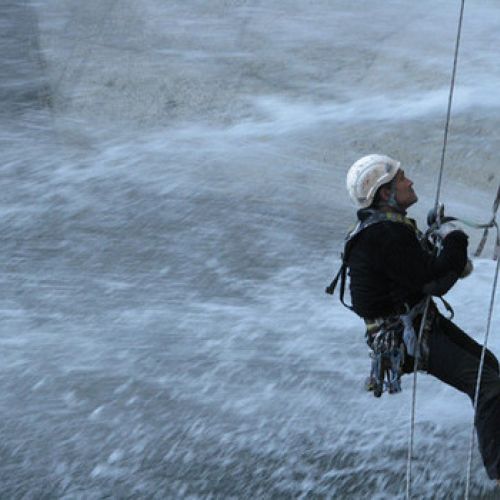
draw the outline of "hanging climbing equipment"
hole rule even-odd
[[[375,397],[380,397],[385,389],[391,394],[401,392],[401,387],[400,378],[405,355],[403,344],[403,326],[399,316],[392,316],[383,320],[375,320],[370,322],[366,322],[367,329],[366,334],[367,343],[371,349],[370,357],[372,362],[370,375],[366,383],[367,390],[373,391]]]

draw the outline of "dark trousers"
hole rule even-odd
[[[433,329],[429,337],[429,355],[428,372],[442,381],[465,393],[474,401],[477,376],[482,347],[449,320],[438,313]],[[491,479],[500,479],[500,384],[499,365],[498,361],[491,351],[487,350],[486,353],[480,389],[477,414],[475,421],[479,447],[488,475]]]

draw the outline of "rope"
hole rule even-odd
[[[448,135],[454,89],[460,41],[463,19],[465,0],[461,0],[461,6],[457,31],[453,66],[448,103],[443,145],[441,157],[439,174],[434,208],[436,214],[438,207],[442,180],[442,176],[444,168],[445,155],[447,146]]]
[[[415,419],[416,398],[417,376],[418,364],[421,340],[427,317],[430,301],[430,296],[427,296],[425,304],[425,308],[422,317],[418,335],[414,361],[413,385],[412,398],[412,404],[410,424],[410,432],[408,448],[406,479],[406,498],[411,499],[411,484],[412,479],[411,474],[412,457],[414,437]]]
[[[456,73],[464,10],[465,0],[461,0],[461,5],[455,47],[453,67],[451,80],[443,142],[437,186],[434,209],[437,218],[437,222],[439,226],[439,202],[444,166],[448,136]],[[415,428],[415,418],[417,379],[418,357],[423,330],[426,322],[431,296],[426,297],[426,303],[424,312],[422,316],[417,342],[416,355],[414,361],[414,371],[412,395],[412,402],[410,424],[410,432],[408,450],[406,480],[406,499],[411,500],[412,470],[413,447]]]

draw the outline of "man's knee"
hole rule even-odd
[[[496,374],[500,375],[500,366],[498,360],[494,354],[489,350],[487,348],[485,355],[485,363],[486,363],[494,370]]]

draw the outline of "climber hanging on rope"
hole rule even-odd
[[[357,207],[358,224],[346,238],[342,267],[327,291],[332,294],[339,279],[342,303],[346,274],[349,270],[352,310],[364,319],[366,326],[366,339],[372,353],[372,370],[367,386],[379,397],[385,389],[391,393],[400,391],[400,375],[413,372],[415,356],[418,358],[418,368],[465,393],[474,401],[476,381],[482,347],[437,310],[435,303],[430,299],[428,310],[423,314],[428,296],[441,297],[459,280],[472,272],[472,263],[467,257],[468,236],[451,222],[433,224],[435,231],[425,234],[419,231],[414,220],[407,217],[406,212],[418,199],[411,180],[407,178],[399,162],[386,156],[373,154],[363,157],[352,165],[347,176],[347,187],[351,198]],[[499,363],[491,351],[486,350],[475,423],[482,458],[490,478],[500,480],[500,386]],[[416,338],[423,316],[425,319],[419,345]],[[429,223],[443,215],[434,213]]]

